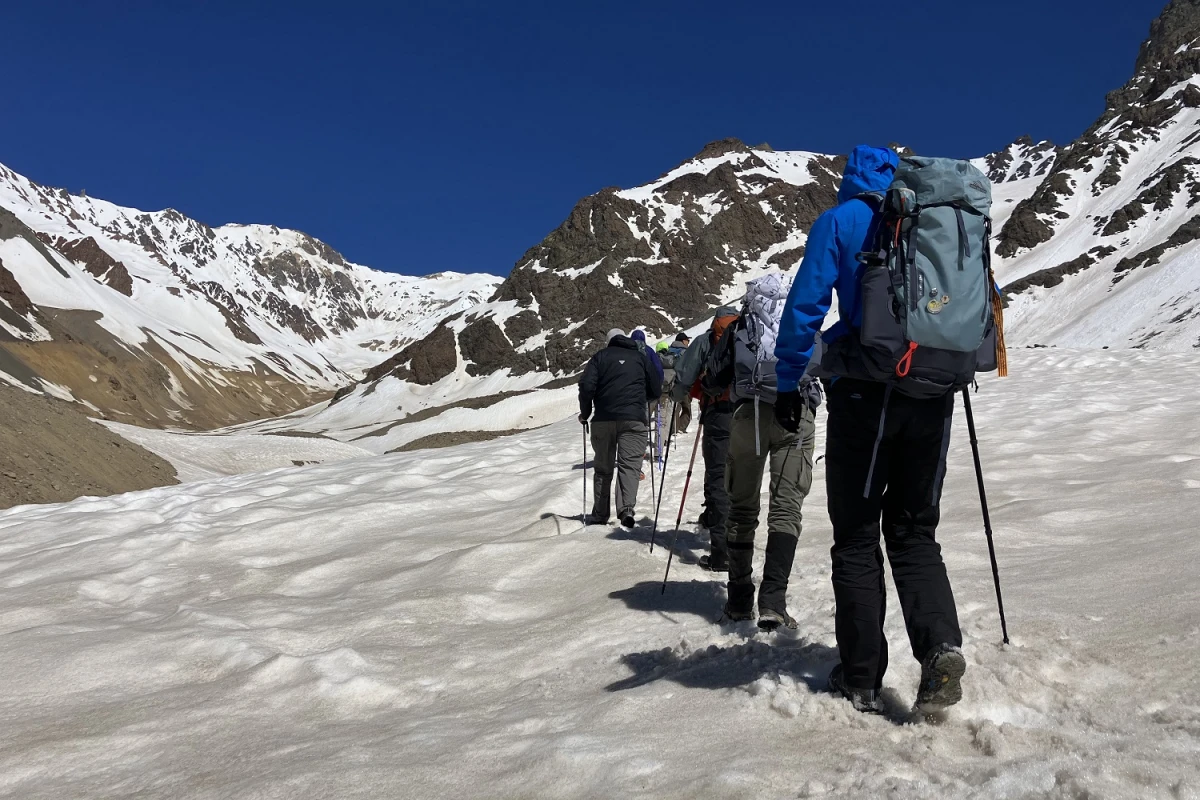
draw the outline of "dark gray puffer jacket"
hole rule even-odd
[[[662,381],[650,360],[640,352],[637,343],[625,336],[615,336],[606,347],[594,355],[589,361],[580,380],[579,391],[580,412],[585,417],[590,417],[594,408],[596,421],[646,421],[648,417],[648,403],[659,398],[662,390]]]

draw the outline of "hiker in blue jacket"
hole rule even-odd
[[[638,344],[638,348],[648,358],[658,374],[660,381],[664,378],[664,368],[661,360],[653,348],[649,347],[647,341],[645,331],[641,329],[637,329],[631,332],[630,338]]]
[[[962,640],[952,591],[934,534],[940,515],[939,504],[953,405],[953,391],[940,397],[915,398],[875,381],[831,363],[820,374],[832,380],[828,393],[826,476],[829,512],[833,528],[832,575],[836,603],[835,628],[841,662],[830,675],[830,688],[852,702],[859,711],[881,712],[880,692],[889,654],[883,632],[885,599],[881,529],[914,656],[923,664],[921,692],[934,691],[948,704],[960,697],[959,681],[966,666],[958,649]],[[873,246],[881,200],[900,161],[892,150],[859,146],[849,156],[836,206],[814,222],[783,315],[776,350],[779,397],[775,409],[781,425],[796,431],[804,406],[796,385],[809,368],[815,344],[837,289],[839,321],[822,335],[826,346],[858,333],[863,317],[861,279],[865,268],[856,257]]]

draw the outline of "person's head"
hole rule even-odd
[[[710,341],[714,342],[720,339],[726,330],[737,318],[739,314],[738,310],[729,305],[718,309],[715,313],[710,329]]]
[[[640,329],[636,329],[631,332],[630,337],[633,341],[644,343],[646,342],[646,335],[644,331]]]
[[[724,306],[717,309],[714,314],[714,318],[711,327],[715,329],[724,325],[728,324],[727,319],[733,317],[737,317],[740,311],[732,306]]]
[[[606,345],[611,344],[613,339],[619,336],[625,336],[624,331],[615,328],[610,330],[607,334],[606,339]]]
[[[895,152],[887,148],[878,148],[866,145],[858,145],[849,155],[838,196],[838,202],[843,203],[861,194],[887,191],[900,160]]]
[[[669,348],[669,344],[665,340],[658,343],[655,348],[656,352],[661,352],[665,351]]]
[[[690,342],[690,337],[686,333],[681,331],[676,335],[674,342],[679,344],[683,346],[687,346]]]

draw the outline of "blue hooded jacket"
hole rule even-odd
[[[661,360],[655,351],[647,344],[645,331],[638,329],[633,331],[630,338],[640,344],[640,348],[650,360],[656,371],[660,380],[664,378],[665,373]]]
[[[829,343],[861,326],[862,317],[860,284],[863,267],[855,257],[868,246],[875,227],[877,212],[861,195],[886,192],[899,162],[898,155],[889,149],[859,145],[849,156],[838,195],[839,205],[821,215],[809,231],[805,253],[789,294],[782,318],[776,348],[778,385],[780,393],[795,390],[812,357],[814,343],[832,303],[832,294],[836,287],[839,302],[839,321],[824,334],[824,340]]]

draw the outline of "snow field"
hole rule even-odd
[[[295,466],[295,462],[316,463],[332,462],[370,455],[372,451],[349,444],[312,435],[254,434],[235,429],[199,433],[153,429],[104,420],[98,421],[123,438],[147,449],[170,462],[175,468],[181,483]]]
[[[1002,647],[965,426],[957,419],[940,532],[966,638],[965,700],[935,724],[908,718],[918,673],[892,596],[886,625],[893,663],[886,680],[887,717],[865,717],[821,690],[835,659],[823,467],[818,464],[788,601],[800,630],[767,637],[750,624],[717,626],[723,583],[693,564],[703,545],[691,531],[701,500],[694,482],[666,595],[659,592],[666,551],[648,552],[648,531],[581,526],[581,430],[573,420],[491,442],[227,478],[127,495],[0,512],[0,672],[0,795],[15,797],[771,797],[1200,798],[1200,599],[1194,519],[1200,511],[1200,364],[1173,354],[1013,351],[1013,378],[986,381],[974,401],[1013,644]],[[690,439],[671,456],[659,543],[674,521]],[[649,524],[647,484],[639,508]]]

